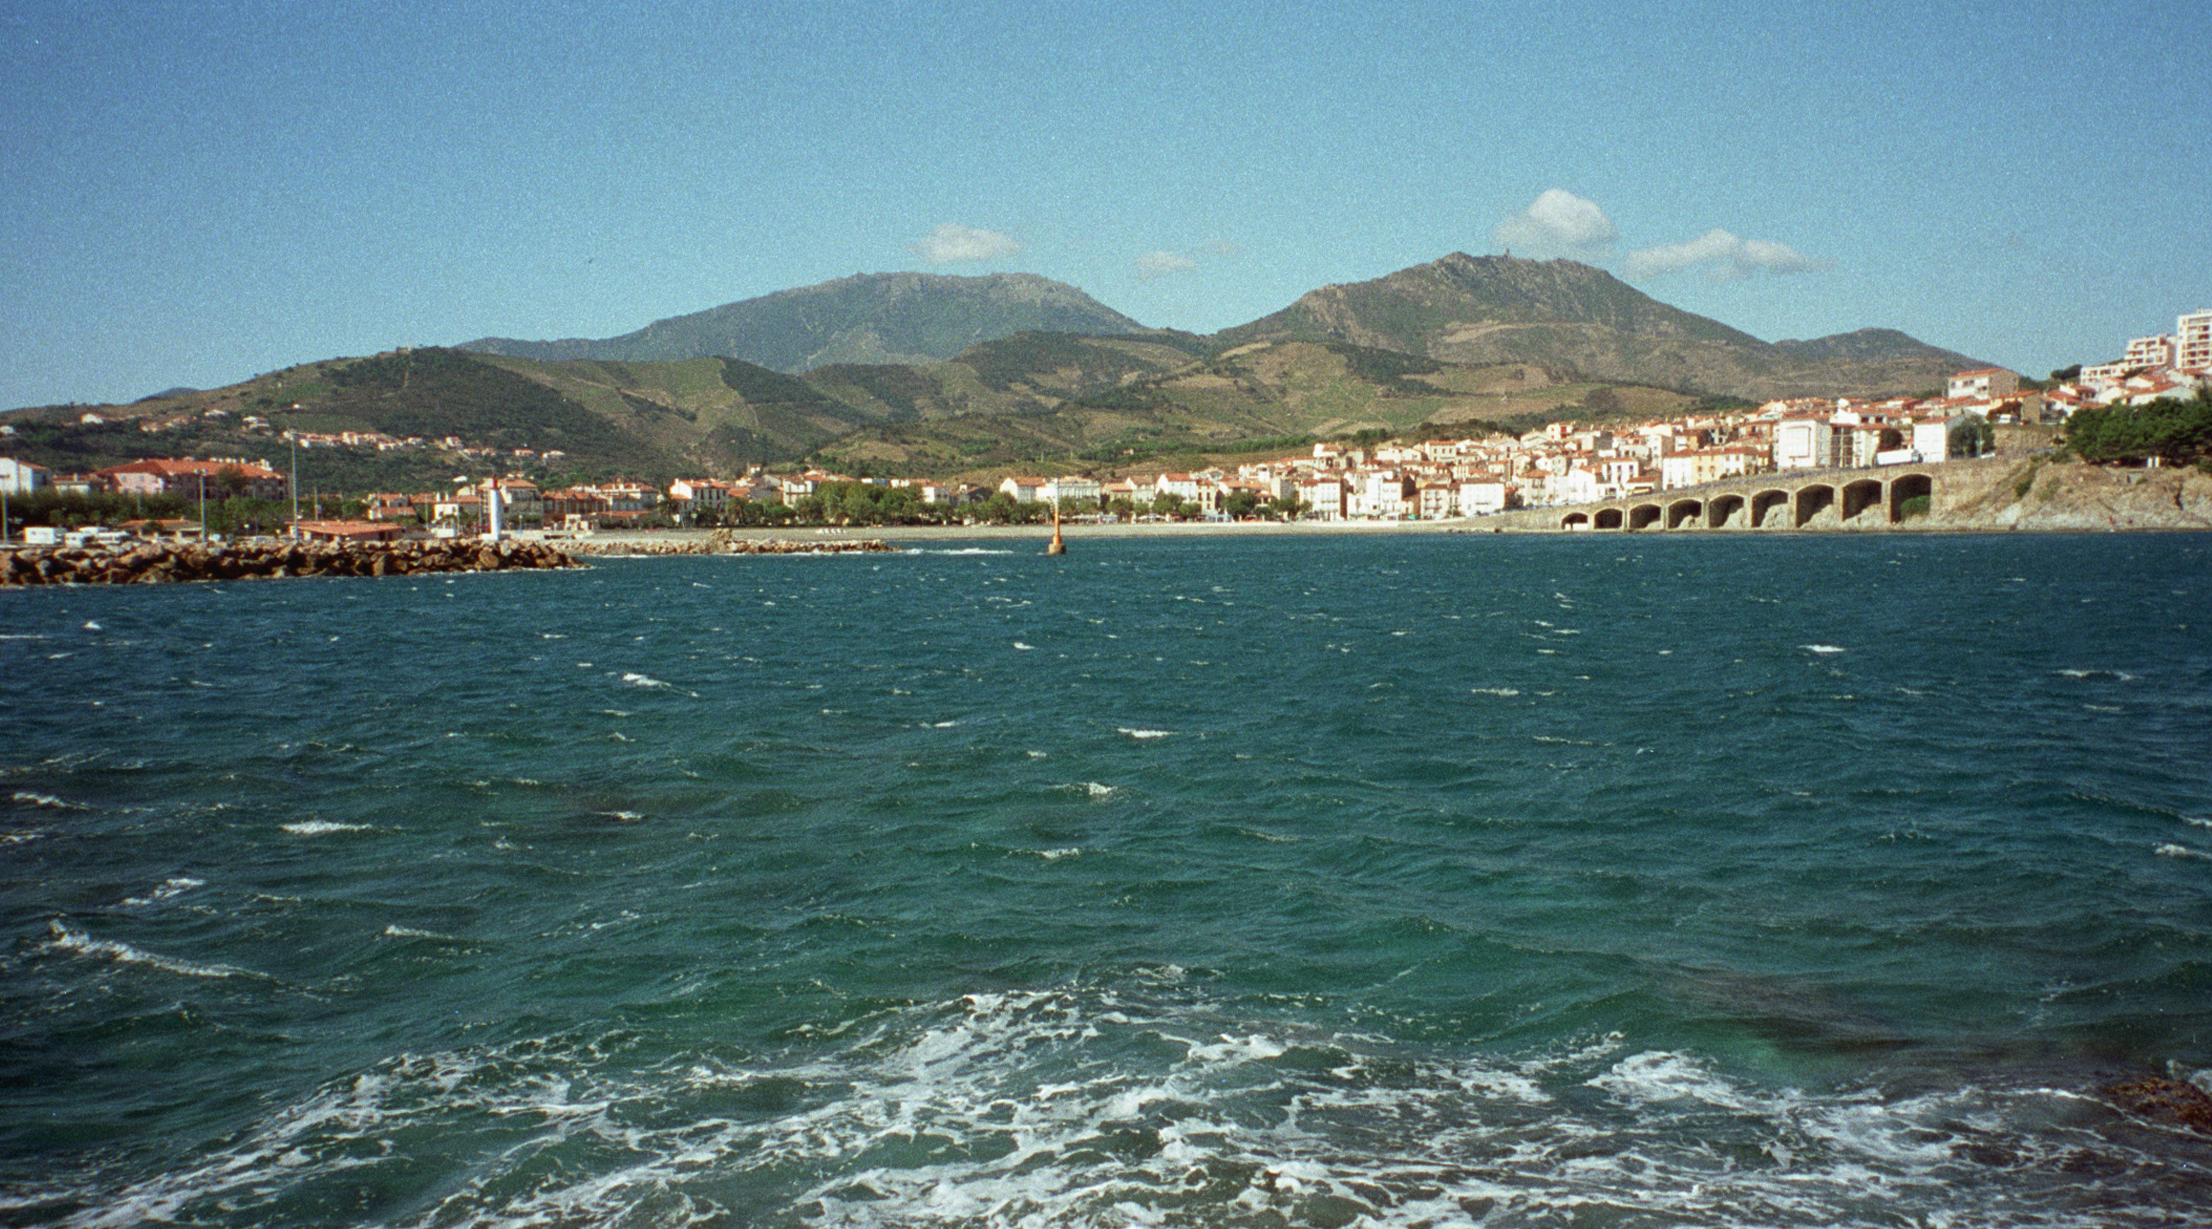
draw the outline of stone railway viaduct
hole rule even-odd
[[[1914,464],[1877,469],[1834,469],[1770,473],[1580,505],[1521,509],[1503,514],[1514,529],[1582,531],[1706,530],[1745,531],[1887,529],[1905,520],[1905,504],[1920,497],[1934,503],[1938,464]]]

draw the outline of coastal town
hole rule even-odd
[[[1614,425],[1558,421],[1519,436],[1320,441],[1295,454],[1186,471],[1141,469],[1114,476],[1010,473],[996,484],[903,478],[858,478],[812,469],[678,478],[665,486],[623,480],[544,489],[514,466],[551,457],[523,449],[504,455],[449,436],[436,444],[496,470],[435,491],[370,492],[337,502],[346,515],[290,515],[287,525],[257,527],[311,540],[372,541],[524,530],[580,535],[612,530],[901,520],[956,524],[1034,520],[1050,512],[1091,520],[1437,521],[1481,517],[1516,508],[1586,504],[1780,471],[1938,463],[1989,451],[2000,427],[2062,427],[2083,411],[2187,399],[2212,390],[2212,309],[2179,316],[2174,332],[2132,339],[2120,360],[2056,373],[2042,384],[1998,367],[1957,372],[1937,396],[1785,399],[1741,409]],[[0,493],[22,497],[40,492],[179,498],[202,507],[234,498],[299,502],[300,491],[270,464],[242,457],[150,458],[74,475],[0,456]],[[428,441],[355,433],[286,432],[274,433],[294,449],[365,448],[383,451],[430,446]],[[26,540],[61,541],[63,526],[25,526]],[[190,516],[138,528],[189,534]],[[176,425],[143,423],[149,434]]]

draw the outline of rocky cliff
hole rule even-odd
[[[1907,527],[1928,529],[2097,531],[2131,529],[2212,529],[2212,476],[2196,468],[2124,469],[2073,462],[2053,462],[2039,456],[1993,458],[1946,467],[1926,518],[1916,518]]]

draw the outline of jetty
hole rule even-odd
[[[274,538],[223,543],[130,541],[108,545],[0,548],[0,585],[145,584],[296,577],[360,577],[581,567],[568,552],[543,543],[507,541],[309,542]]]

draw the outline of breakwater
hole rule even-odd
[[[21,548],[0,553],[0,585],[171,583],[175,582],[321,576],[342,577],[577,567],[576,560],[563,550],[542,543],[449,541],[384,543],[316,543],[278,540],[212,544],[144,542],[108,546]]]

